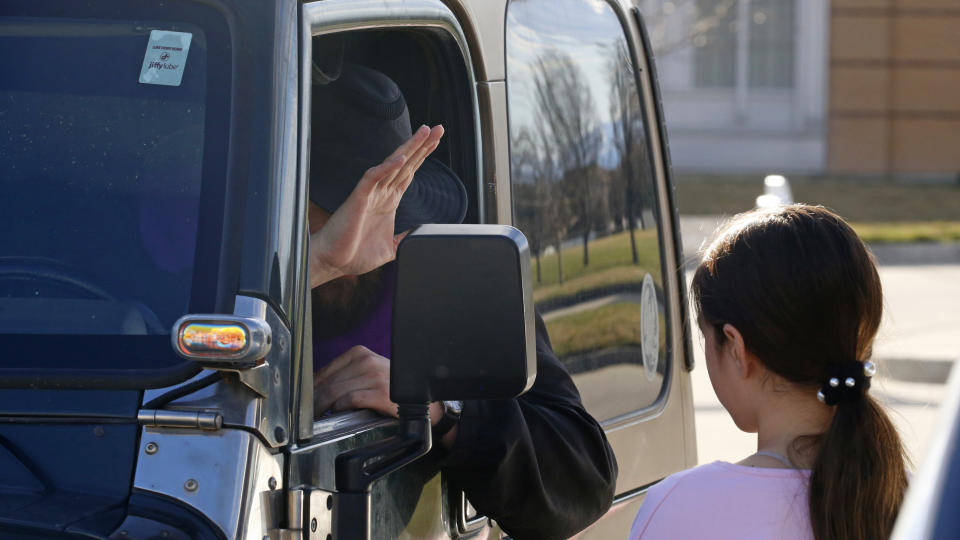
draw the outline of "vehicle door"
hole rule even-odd
[[[300,170],[302,185],[308,185],[308,176],[322,173],[324,163],[309,163],[311,131],[322,128],[311,123],[313,118],[321,118],[325,111],[311,108],[312,87],[334,77],[342,62],[354,63],[382,72],[397,83],[407,103],[412,126],[443,124],[447,131],[434,156],[455,172],[467,188],[469,203],[465,223],[479,223],[484,198],[480,154],[480,124],[475,69],[480,59],[474,58],[460,21],[445,4],[437,0],[394,2],[328,0],[302,4],[302,26],[300,36],[301,77],[300,158],[305,167]],[[324,332],[311,317],[311,310],[325,308],[318,303],[307,310],[302,322],[307,334],[303,345],[301,399],[296,412],[300,416],[298,439],[291,449],[287,483],[290,488],[290,528],[300,528],[312,538],[330,538],[334,509],[337,504],[335,462],[340,453],[393,436],[397,422],[368,411],[326,414],[314,418],[312,385],[314,365],[311,332]],[[429,455],[372,484],[370,538],[476,537],[489,529],[487,519],[471,514],[463,495],[450,489]]]
[[[613,509],[582,535],[589,538],[609,538],[625,535],[647,488],[666,476],[697,463],[689,375],[691,354],[685,326],[686,312],[682,263],[666,144],[653,69],[639,13],[624,2],[593,0],[513,0],[507,5],[505,21],[506,99],[509,121],[511,196],[514,223],[529,239],[533,261],[534,300],[547,325],[553,348],[572,374],[588,411],[601,422],[618,459],[619,476]]]

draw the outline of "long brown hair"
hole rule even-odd
[[[698,317],[723,340],[722,326],[728,323],[739,329],[746,346],[769,370],[800,387],[809,388],[811,400],[838,366],[868,359],[882,316],[882,288],[873,259],[858,236],[842,218],[821,206],[791,205],[769,210],[755,210],[735,217],[719,234],[707,250],[693,278],[692,295]],[[792,449],[806,443],[818,447],[809,484],[809,508],[814,537],[818,540],[868,540],[889,537],[907,485],[904,450],[898,434],[889,417],[866,392],[860,398],[837,403],[831,424],[824,433],[813,433],[794,441]]]

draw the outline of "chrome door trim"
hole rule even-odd
[[[486,222],[483,185],[495,181],[494,177],[489,178],[482,157],[484,153],[477,89],[477,80],[471,53],[465,33],[455,14],[440,0],[327,0],[303,4],[302,19],[301,74],[312,73],[312,37],[327,34],[353,30],[395,28],[430,28],[441,29],[454,38],[463,56],[468,79],[473,84],[470,93],[475,133],[475,160],[479,182],[476,195],[481,224]],[[302,105],[301,118],[300,163],[307,164],[309,159],[310,93],[311,77],[303,76],[301,80],[300,96]],[[305,180],[306,171],[301,170],[301,175]]]
[[[395,434],[397,423],[395,419],[380,416],[368,411],[357,411],[367,414],[359,418],[343,415],[334,421],[333,425],[323,427],[324,421],[315,423],[314,428],[317,435],[309,440],[292,445],[289,449],[289,457],[288,474],[292,482],[330,491],[336,492],[335,475],[335,458],[341,453],[369,443],[385,439]],[[378,481],[375,486],[383,483]]]
[[[484,106],[484,112],[489,116],[481,127],[484,145],[487,150],[482,155],[485,160],[484,169],[490,173],[490,177],[485,178],[481,190],[489,196],[485,199],[487,207],[481,207],[481,214],[486,216],[489,222],[513,226],[512,187],[510,169],[510,143],[507,104],[508,100],[505,80],[478,83],[478,93]]]
[[[308,283],[308,279],[292,279],[296,276],[301,277],[306,250],[305,240],[307,207],[305,178],[298,173],[298,147],[299,79],[297,55],[298,47],[298,1],[282,1],[277,3],[276,12],[274,58],[277,71],[276,80],[278,86],[273,89],[275,103],[273,145],[276,149],[271,174],[278,179],[278,193],[271,198],[272,207],[271,214],[276,220],[276,233],[280,273],[278,277],[282,291],[282,306],[290,311],[284,314],[288,321],[296,321],[298,315],[303,309],[304,288]]]
[[[363,428],[374,427],[376,425],[387,424],[391,425],[395,424],[395,420],[383,416],[370,410],[364,409],[339,413],[326,417],[321,418],[313,423],[313,436],[311,439],[313,442],[327,438],[332,434],[341,433],[347,430],[354,430]]]

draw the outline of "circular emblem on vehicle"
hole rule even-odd
[[[652,276],[648,272],[643,279],[641,297],[641,347],[645,374],[649,382],[654,380],[656,375],[659,361],[659,343],[660,339],[659,324],[659,311],[656,290]]]

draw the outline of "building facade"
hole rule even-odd
[[[921,177],[951,178],[960,170],[960,54],[960,0],[638,0],[658,54],[658,63],[675,168],[680,172],[729,174],[779,172],[819,175]]]
[[[956,177],[960,169],[960,0],[833,0],[831,32],[829,148],[827,166],[829,171],[868,175]]]

